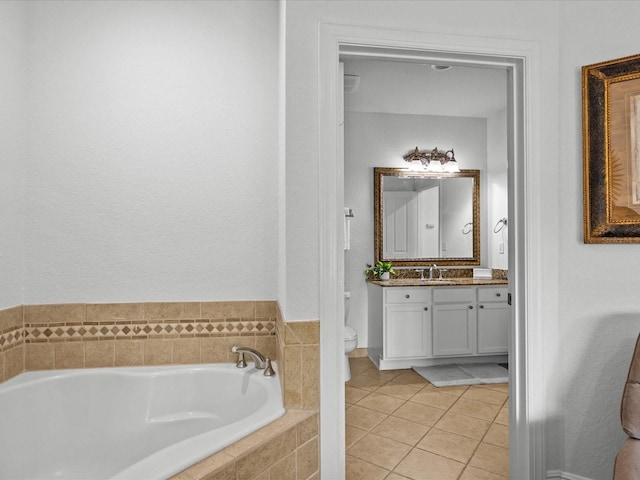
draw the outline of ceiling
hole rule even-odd
[[[345,94],[345,110],[355,112],[368,112],[486,118],[494,113],[506,108],[507,94],[507,73],[505,68],[482,68],[474,66],[458,65],[445,70],[436,70],[431,67],[432,63],[413,61],[408,62],[389,59],[344,58],[345,74],[359,75],[360,79],[359,87],[353,92]]]

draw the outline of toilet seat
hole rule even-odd
[[[351,327],[349,326],[345,326],[344,337],[345,342],[347,341],[351,341],[357,338],[357,334],[355,330]]]

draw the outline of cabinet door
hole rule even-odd
[[[385,344],[384,357],[389,358],[423,357],[431,355],[430,349],[431,313],[427,305],[415,304],[411,305],[392,305],[386,307],[384,340]]]
[[[510,325],[510,309],[507,303],[487,303],[479,305],[478,314],[478,353],[483,354],[508,353]]]
[[[433,356],[440,356],[468,355],[473,353],[474,340],[475,334],[474,328],[475,324],[475,310],[472,304],[442,304],[444,305],[433,305]]]

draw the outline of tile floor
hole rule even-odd
[[[507,480],[509,471],[508,432],[508,384],[436,388],[411,370],[378,371],[370,360],[366,357],[349,359],[352,377],[346,384],[346,480]]]

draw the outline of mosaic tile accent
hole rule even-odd
[[[245,334],[260,335],[275,335],[275,321],[270,320],[250,321],[235,321],[229,322],[221,321],[193,320],[192,321],[138,322],[120,322],[92,324],[83,323],[79,324],[44,324],[28,325],[23,328],[25,343],[55,341],[92,340],[113,339],[133,339],[190,337],[236,336]]]
[[[0,332],[0,353],[8,350],[23,343],[24,339],[24,328],[20,327],[15,327],[4,332]]]

